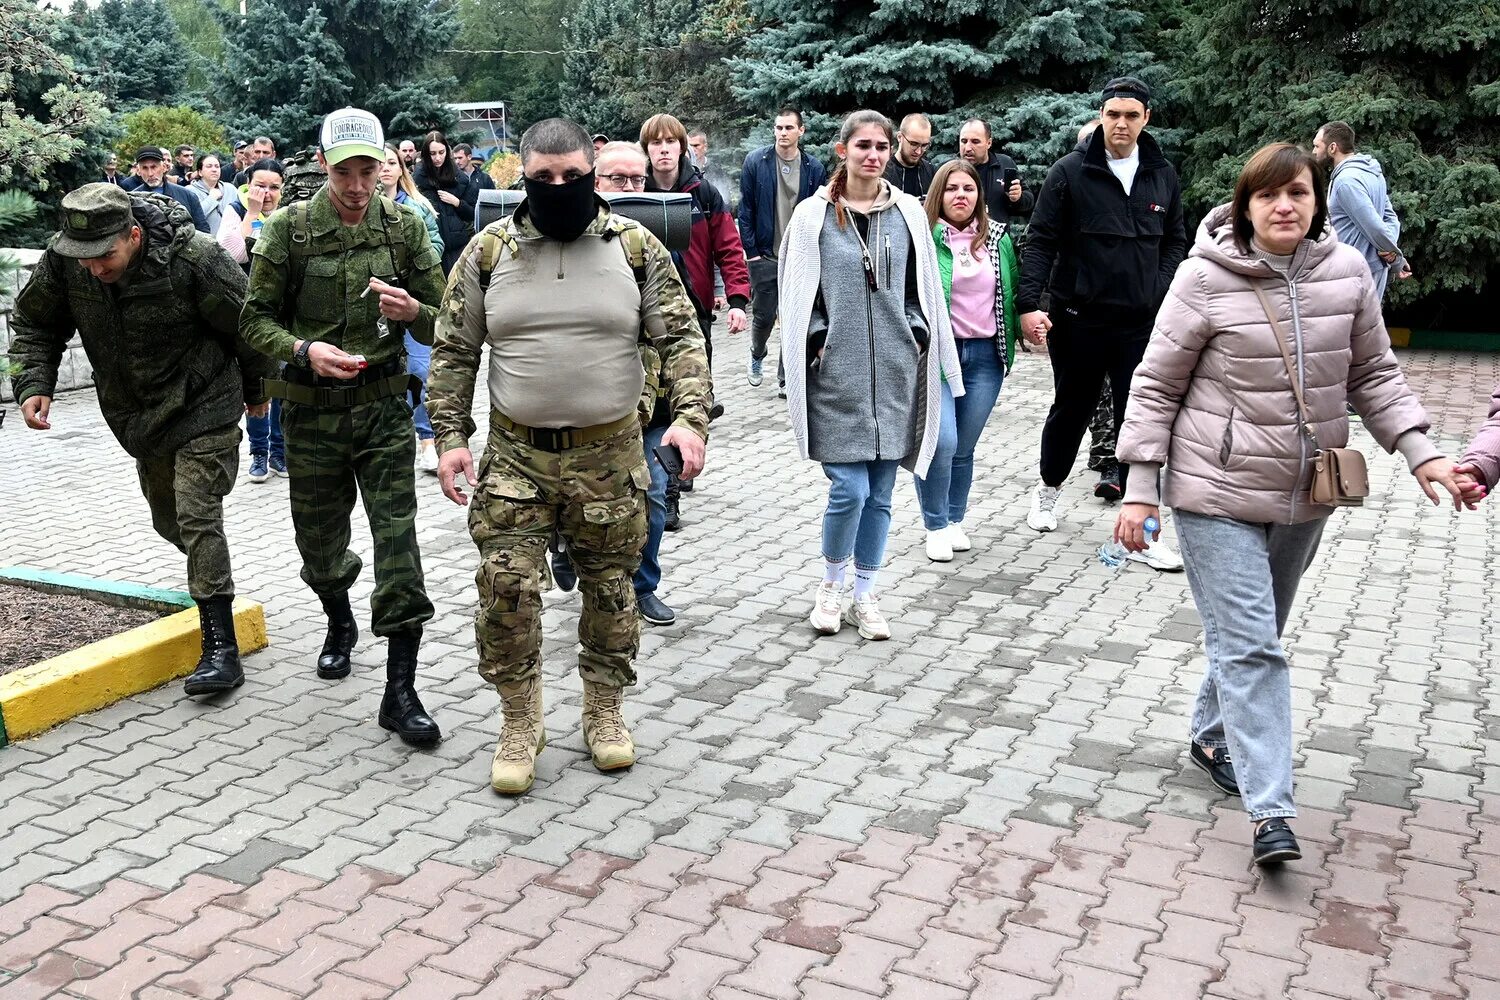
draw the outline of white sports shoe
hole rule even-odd
[[[816,594],[814,607],[809,618],[810,624],[820,633],[832,635],[840,631],[842,624],[842,599],[843,587],[841,583],[830,581],[823,581],[820,585]]]
[[[950,546],[954,553],[968,551],[972,548],[971,541],[959,523],[950,523],[946,529]]]
[[[1039,532],[1048,532],[1056,530],[1058,522],[1055,510],[1060,491],[1039,482],[1035,488],[1027,521],[1028,526]]]
[[[946,527],[942,529],[926,531],[926,554],[929,560],[936,562],[947,562],[953,559],[954,549]]]
[[[1183,559],[1164,542],[1160,540],[1148,543],[1148,548],[1141,552],[1130,552],[1127,557],[1129,560],[1144,564],[1159,571],[1170,572],[1179,572],[1184,570]]]
[[[434,440],[430,439],[419,439],[418,454],[418,467],[425,473],[433,475],[437,474],[439,463]]]
[[[890,638],[890,627],[879,609],[877,599],[872,595],[864,598],[854,600],[845,614],[845,620],[851,625],[856,627],[863,638],[870,640],[886,640]]]

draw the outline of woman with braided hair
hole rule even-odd
[[[820,633],[835,634],[846,620],[866,639],[887,639],[891,633],[875,597],[876,578],[882,562],[891,518],[891,493],[901,464],[925,477],[937,446],[943,405],[943,373],[954,396],[963,395],[962,378],[932,237],[921,203],[883,180],[896,134],[891,121],[876,111],[855,111],[844,119],[835,150],[840,161],[828,185],[795,209],[780,255],[780,316],[791,422],[802,456],[820,462],[831,487],[821,535],[825,571],[809,621]],[[850,561],[855,575],[852,604],[846,610],[842,598]]]

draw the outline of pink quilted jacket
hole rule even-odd
[[[1345,447],[1349,437],[1346,401],[1361,415],[1370,434],[1389,453],[1404,434],[1418,432],[1401,445],[1412,467],[1440,454],[1425,438],[1429,418],[1404,379],[1393,355],[1369,269],[1358,250],[1338,243],[1331,229],[1299,246],[1287,278],[1260,257],[1237,250],[1230,223],[1230,205],[1212,211],[1198,230],[1192,251],[1177,272],[1158,315],[1150,343],[1134,377],[1116,452],[1121,462],[1166,465],[1164,502],[1175,508],[1258,523],[1297,523],[1328,515],[1333,508],[1312,503],[1308,492],[1313,444],[1299,431],[1297,406],[1283,359],[1252,285],[1260,285],[1276,312],[1300,377],[1318,441],[1322,447]],[[1129,501],[1155,502],[1155,477],[1131,470]]]

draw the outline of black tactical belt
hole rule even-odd
[[[516,423],[497,411],[491,411],[491,423],[525,440],[531,445],[544,451],[557,452],[590,444],[612,437],[632,427],[639,427],[640,422],[637,414],[633,412],[613,422],[581,428],[534,428]]]
[[[421,392],[421,380],[403,372],[360,385],[345,387],[303,385],[284,380],[264,380],[263,385],[267,395],[293,403],[331,409],[344,409],[390,397]]]

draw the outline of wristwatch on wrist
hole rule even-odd
[[[293,358],[293,364],[299,367],[306,369],[311,367],[309,355],[310,349],[312,345],[312,341],[308,340],[303,340],[300,347],[295,350]]]

